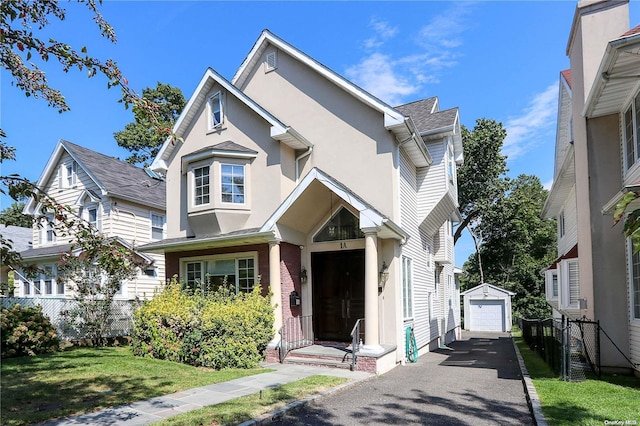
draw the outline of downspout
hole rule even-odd
[[[306,151],[301,154],[295,158],[295,178],[296,184],[298,183],[299,179],[299,161],[305,157],[309,156],[312,152],[313,150],[313,146],[309,146]]]

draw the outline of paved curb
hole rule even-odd
[[[548,425],[542,411],[540,401],[538,395],[520,352],[515,340],[512,336],[513,345],[516,354],[522,375],[522,380],[529,407],[535,423],[538,426],[546,426]]]
[[[334,394],[349,388],[357,384],[371,379],[378,376],[371,376],[371,377],[363,379],[351,381],[337,386],[328,390],[291,403],[286,406],[274,411],[265,414],[255,419],[249,420],[238,425],[239,426],[260,426],[267,425],[282,418],[287,413],[296,409],[303,407],[308,404],[317,400]]]

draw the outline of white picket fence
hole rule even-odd
[[[63,319],[60,313],[74,308],[76,303],[74,300],[61,298],[41,298],[1,297],[0,301],[2,308],[11,308],[17,304],[26,307],[30,307],[41,306],[44,314],[50,319],[51,323],[57,327],[59,338],[66,340],[82,339],[88,336],[79,335],[76,331],[64,326]],[[109,321],[109,327],[104,337],[118,337],[131,335],[133,328],[133,312],[136,307],[136,302],[128,300],[114,300],[112,306],[112,311]]]

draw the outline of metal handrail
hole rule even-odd
[[[288,352],[295,349],[312,345],[314,341],[312,321],[312,316],[301,316],[297,317],[288,318],[284,325],[280,330],[281,337],[280,344],[280,362],[283,362]]]
[[[357,355],[355,354],[359,351],[362,340],[360,337],[361,331],[361,326],[364,322],[364,318],[359,318],[361,319],[357,319],[351,332],[352,342],[352,354],[351,367],[351,371],[355,371],[356,361]]]

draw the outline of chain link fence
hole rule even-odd
[[[51,323],[57,327],[58,335],[62,340],[74,340],[86,338],[87,336],[81,335],[79,330],[71,327],[65,322],[64,313],[72,310],[76,307],[76,303],[73,299],[55,298],[30,298],[2,297],[0,300],[2,308],[10,308],[17,304],[26,307],[32,307],[41,306],[44,314],[50,319]],[[114,300],[112,304],[111,314],[108,319],[108,325],[104,337],[108,338],[117,337],[130,336],[133,330],[133,312],[137,305],[136,301],[126,300]]]
[[[565,320],[549,319],[541,320],[521,319],[520,326],[524,340],[531,349],[538,353],[543,360],[557,373],[562,374],[563,380],[574,381],[581,381],[586,379],[588,373],[593,373],[600,377],[600,344],[599,337],[600,327],[598,322],[583,320]]]

